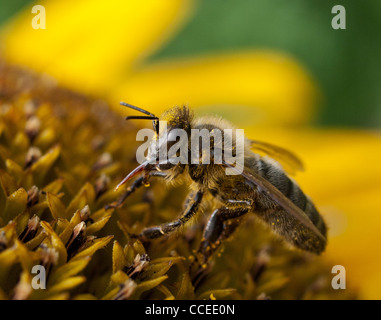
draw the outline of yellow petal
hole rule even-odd
[[[287,149],[296,154],[304,163],[305,171],[297,174],[294,178],[301,185],[302,189],[318,203],[342,195],[346,195],[351,192],[366,188],[373,188],[381,186],[381,166],[378,161],[381,157],[381,133],[357,130],[313,129],[302,129],[288,130],[276,128],[262,128],[245,128],[245,133],[248,138],[269,142]]]
[[[168,0],[164,1],[152,0],[141,1],[127,0],[118,0],[106,2],[101,0],[64,1],[50,0],[38,2],[45,7],[46,15],[46,29],[36,30],[32,28],[31,23],[33,17],[30,6],[7,26],[3,34],[4,54],[6,59],[14,63],[25,65],[41,72],[45,72],[55,77],[67,86],[89,92],[102,92],[118,83],[121,74],[127,73],[141,60],[165,41],[189,12],[190,0]]]
[[[191,108],[196,108],[199,114],[210,113],[228,117],[232,121],[241,126],[267,123],[278,124],[292,124],[304,122],[310,118],[316,99],[316,92],[312,81],[304,69],[292,59],[284,55],[265,51],[250,51],[246,52],[215,55],[177,61],[164,62],[144,67],[134,74],[128,75],[123,84],[116,88],[110,98],[118,111],[127,113],[118,103],[122,100],[149,110],[158,115],[166,109],[178,105],[188,104]]]
[[[139,283],[136,288],[132,295],[133,298],[131,299],[139,299],[140,295],[144,292],[149,290],[159,285],[169,277],[167,276],[163,276],[150,280],[149,280]]]
[[[17,185],[15,181],[14,180],[13,176],[6,172],[2,170],[0,170],[0,183],[3,190],[5,196],[7,197],[17,190]]]
[[[73,300],[96,300],[98,299],[94,296],[90,294],[80,294],[73,297]]]
[[[168,288],[165,286],[161,284],[156,288],[163,294],[164,294],[164,300],[174,300],[175,298]]]
[[[72,277],[63,279],[62,281],[55,285],[49,288],[48,294],[50,295],[50,294],[72,289],[84,282],[85,282],[86,278],[81,276],[75,276],[77,277]]]
[[[118,293],[120,289],[119,287],[115,287],[102,297],[101,300],[112,300]]]
[[[113,237],[114,236],[107,236],[99,239],[95,239],[93,243],[87,248],[84,250],[80,252],[71,259],[71,261],[75,261],[82,258],[87,256],[91,256],[98,250],[106,246]]]
[[[15,180],[18,181],[21,179],[23,172],[23,170],[21,166],[12,160],[11,159],[7,159],[5,163],[7,168],[7,170],[12,177],[14,177]]]
[[[33,290],[32,286],[31,285],[32,280],[30,275],[29,270],[25,270],[20,274],[20,279],[18,283],[14,289],[14,293],[13,300],[24,300],[28,299],[31,294]]]
[[[109,215],[103,218],[98,221],[93,223],[88,227],[87,226],[87,231],[86,231],[88,235],[90,235],[94,234],[100,230],[104,227],[111,217],[111,213],[109,213]]]
[[[113,252],[112,256],[113,264],[113,273],[115,273],[125,267],[127,263],[127,261],[124,254],[122,246],[120,245],[118,241],[114,241]]]
[[[226,299],[230,296],[236,292],[236,289],[232,289],[228,288],[226,289],[220,289],[210,290],[202,293],[198,298],[200,300],[204,300],[208,299],[212,300],[221,299]]]
[[[11,194],[6,200],[5,207],[1,215],[2,219],[6,222],[14,218],[25,210],[27,206],[27,200],[28,196],[26,191],[22,187]]]
[[[89,256],[84,258],[76,261],[71,261],[56,269],[54,271],[51,275],[49,279],[49,286],[55,285],[65,279],[76,275],[84,269],[88,264],[90,260]]]
[[[40,232],[39,234],[26,243],[25,242],[25,246],[30,250],[32,250],[34,249],[45,239],[46,235],[46,233],[44,232]]]
[[[21,264],[25,271],[30,272],[30,271],[34,265],[38,262],[39,257],[37,253],[28,251],[27,247],[25,247],[23,243],[22,244],[19,240],[15,240],[15,253],[17,256]]]
[[[315,88],[307,72],[290,57],[272,52],[264,51],[219,54],[197,58],[192,57],[181,60],[146,65],[141,63],[145,57],[159,47],[179,26],[192,11],[192,1],[170,0],[164,1],[150,0],[142,2],[117,0],[106,4],[100,0],[92,1],[53,1],[41,2],[46,8],[48,22],[45,30],[34,30],[30,25],[32,15],[26,11],[8,25],[4,33],[4,55],[10,61],[27,66],[54,76],[65,85],[81,91],[110,97],[114,101],[113,105],[120,110],[118,103],[121,99],[146,108],[159,114],[165,109],[175,105],[188,104],[192,107],[204,107],[200,112],[210,112],[222,115],[231,114],[245,124],[260,123],[295,123],[304,122],[310,118],[316,99]],[[239,114],[233,112],[238,105],[241,110]]]
[[[46,300],[65,300],[69,299],[70,295],[69,293],[65,292],[58,294],[47,297]]]
[[[41,225],[49,236],[53,247],[57,251],[59,255],[58,262],[58,266],[59,266],[65,263],[67,259],[67,252],[64,244],[58,235],[55,233],[50,224],[45,221],[41,221]]]
[[[95,193],[94,188],[91,184],[87,182],[80,190],[72,200],[68,206],[66,210],[66,214],[67,216],[71,216],[76,210],[80,210],[87,205],[92,203],[94,201],[95,197]]]
[[[34,180],[36,185],[40,186],[44,180],[45,177],[51,167],[57,159],[59,155],[61,150],[61,146],[56,146],[52,148],[45,154],[40,158],[31,166],[31,170],[33,173]]]
[[[366,188],[362,189],[355,186],[356,191],[348,194],[336,197],[330,200],[329,205],[322,207],[325,212],[325,218],[329,227],[329,234],[327,250],[323,257],[330,261],[331,265],[342,265],[346,271],[346,283],[348,289],[358,289],[360,299],[380,299],[381,293],[381,253],[379,249],[381,246],[379,209],[381,205],[380,195],[381,193],[381,187],[371,190]],[[331,278],[336,275],[332,273]]]
[[[194,289],[189,273],[186,266],[185,267],[185,263],[180,262],[178,265],[181,273],[179,280],[178,290],[176,294],[176,299],[180,300],[189,299],[194,299]]]
[[[145,272],[144,277],[147,279],[153,279],[161,276],[166,274],[167,271],[172,267],[173,263],[172,261],[167,261],[169,262],[165,262],[156,264],[150,264]]]
[[[0,253],[0,283],[1,287],[4,287],[8,279],[8,275],[13,266],[17,261],[17,257],[14,252],[15,251],[10,248],[5,250]]]
[[[46,195],[49,208],[52,215],[54,219],[62,218],[66,218],[65,211],[65,206],[60,199],[60,198],[53,194],[49,192],[47,192],[47,195]]]
[[[45,186],[41,189],[46,192],[49,192],[54,194],[58,194],[58,193],[61,189],[63,185],[63,181],[64,182],[62,178],[60,178],[53,181],[46,186]]]
[[[128,275],[124,272],[120,270],[111,275],[110,280],[114,283],[118,285],[120,285],[129,279]]]

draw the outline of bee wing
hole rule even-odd
[[[250,140],[252,150],[255,151],[264,153],[278,162],[283,166],[284,170],[290,174],[294,174],[298,171],[304,171],[304,166],[302,162],[295,154],[290,151],[278,146],[268,143],[255,140]]]
[[[286,211],[294,218],[314,233],[324,242],[326,241],[325,237],[321,233],[311,221],[306,214],[289,199],[285,196],[279,190],[263,177],[255,173],[245,170],[241,172],[233,166],[225,162],[223,162],[225,166],[227,166],[235,170],[249,182],[257,186],[260,190],[266,194],[274,201]]]

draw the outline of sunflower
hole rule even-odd
[[[29,68],[41,74],[47,74],[55,79],[60,86],[108,101],[114,110],[124,115],[125,111],[117,105],[122,100],[144,107],[157,114],[174,105],[187,104],[198,114],[211,113],[226,117],[238,127],[243,128],[248,137],[273,143],[295,151],[305,163],[306,171],[294,176],[302,188],[312,198],[327,222],[329,231],[327,251],[317,259],[326,266],[343,265],[347,273],[348,287],[364,299],[381,298],[379,289],[381,257],[379,250],[381,239],[378,234],[381,184],[381,168],[379,161],[381,154],[381,137],[378,131],[331,128],[318,128],[311,125],[322,95],[313,77],[302,64],[286,53],[263,49],[222,52],[151,60],[150,56],[171,40],[197,9],[197,3],[189,0],[148,1],[60,1],[41,1],[46,10],[46,30],[32,29],[30,6],[2,27],[2,58],[9,63]],[[113,242],[113,283],[122,287],[110,286],[104,298],[129,296],[135,292],[137,298],[143,290],[158,286],[165,297],[173,297],[172,293],[162,282],[170,265],[176,264],[183,269],[181,258],[156,258],[149,272],[157,273],[153,279],[146,275],[147,285],[139,292],[121,265],[134,265],[135,256],[147,253],[135,243],[134,250],[121,246],[119,242]],[[68,219],[58,230],[71,230],[81,222],[80,216],[72,217],[60,199],[51,192],[46,202],[55,218]],[[63,250],[56,231],[44,222],[42,228],[56,251]],[[102,211],[94,214],[90,235],[105,225],[111,217]],[[76,276],[65,283],[56,271],[50,276],[59,284],[72,288],[83,282],[84,278]],[[262,290],[281,287],[288,281],[280,276],[274,276],[274,283],[263,284]],[[72,262],[78,273],[87,266],[87,254],[80,256]],[[26,205],[28,189],[15,194]],[[57,157],[62,150],[57,147],[49,152],[47,157]],[[248,285],[243,289],[241,297],[252,297],[249,292],[253,289]],[[104,247],[112,238],[101,238],[96,248]],[[16,242],[20,258],[25,251],[24,245]],[[73,186],[73,190],[85,193],[88,187]],[[222,272],[214,277],[215,284],[226,275]],[[176,296],[183,297],[191,289],[187,287]],[[200,297],[207,297],[212,293],[205,289]],[[252,255],[241,258],[249,265]],[[26,271],[20,281],[29,282]],[[325,273],[328,278],[333,276],[328,268]],[[13,171],[17,173],[21,169],[14,165]],[[57,265],[68,268],[61,260]],[[81,172],[81,165],[77,164],[77,172]],[[7,197],[21,189],[14,189]],[[243,233],[241,241],[248,241]],[[135,266],[142,262],[138,259]],[[48,190],[57,190],[51,186]]]

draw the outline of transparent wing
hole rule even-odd
[[[239,174],[245,178],[249,182],[257,186],[260,190],[266,194],[274,201],[286,211],[295,219],[312,232],[324,243],[326,242],[326,239],[311,221],[306,214],[289,199],[285,196],[279,190],[263,177],[255,173],[244,170],[243,173],[228,163],[224,162],[224,165],[233,169],[233,170],[237,170],[237,174]]]
[[[254,140],[250,140],[251,148],[254,152],[266,155],[273,159],[281,164],[285,171],[293,175],[298,171],[304,171],[304,166],[301,160],[294,154],[290,151],[281,147],[268,143],[260,141]]]

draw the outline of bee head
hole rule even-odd
[[[185,106],[179,107],[177,106],[172,108],[165,111],[161,117],[161,119],[167,123],[167,131],[169,132],[173,130],[174,129],[181,129],[185,131],[189,136],[191,131],[193,120],[193,114],[189,109],[189,108]]]
[[[180,148],[186,148],[185,153],[188,154],[187,146],[192,126],[193,115],[187,107],[175,107],[168,110],[162,115],[161,120],[153,114],[143,109],[121,102],[121,104],[125,106],[141,112],[146,116],[129,116],[125,119],[141,119],[152,120],[155,133],[150,143],[145,161],[126,176],[119,184],[116,189],[137,175],[144,172],[147,177],[153,171],[164,171],[168,177],[173,177],[184,171],[184,164],[179,158],[179,151],[173,153],[171,147],[178,143],[176,150]]]
[[[183,170],[183,166],[180,162],[180,154],[179,149],[185,150],[185,153],[188,154],[188,144],[192,126],[193,116],[188,107],[182,106],[184,107],[175,107],[168,110],[160,117],[160,129],[159,134],[154,136],[149,147],[147,157],[147,162],[154,165],[153,168],[158,171],[167,171],[171,170],[173,172],[166,172],[170,175],[177,173],[179,169]],[[176,145],[176,152],[172,152],[174,145]]]

